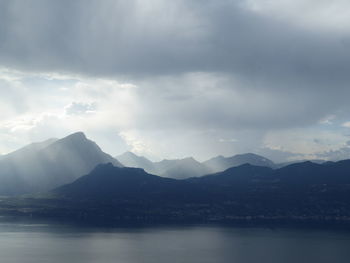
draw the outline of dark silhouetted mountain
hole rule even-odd
[[[139,156],[131,152],[127,152],[115,157],[115,158],[125,166],[128,167],[141,168],[145,170],[146,172],[154,174],[157,174],[157,172],[153,162],[142,156]]]
[[[326,161],[321,159],[314,159],[312,160],[298,160],[286,162],[280,163],[275,164],[275,168],[278,169],[276,168],[280,168],[290,165],[300,163],[308,161],[315,163],[320,164],[326,163]]]
[[[55,193],[59,193],[66,197],[70,197],[108,199],[117,197],[122,199],[129,198],[133,199],[137,198],[146,202],[151,194],[156,198],[153,200],[165,200],[163,195],[171,194],[180,198],[184,193],[184,189],[190,189],[189,192],[193,194],[198,194],[202,196],[204,192],[210,198],[209,193],[219,192],[223,189],[228,187],[231,189],[264,181],[269,182],[274,179],[272,169],[267,167],[254,166],[247,164],[238,167],[234,167],[220,173],[199,177],[190,178],[185,180],[180,180],[153,175],[146,173],[142,168],[115,167],[110,163],[99,165],[87,175],[81,177],[74,182],[70,184],[62,186],[54,190]]]
[[[319,185],[324,184],[339,185],[350,184],[350,160],[344,160],[342,161],[334,162],[330,162],[327,164],[319,164],[309,161],[293,164],[276,170],[276,174],[279,178],[281,183],[285,185]]]
[[[295,187],[297,185],[301,186],[322,185],[343,185],[350,184],[350,160],[344,160],[342,161],[328,163],[327,165],[314,163],[309,161],[289,165],[282,168],[276,169],[260,166],[254,166],[249,164],[245,164],[237,167],[233,167],[221,172],[197,178],[190,178],[189,180],[200,182],[210,182],[211,184],[231,186],[253,185],[270,183],[284,187],[287,186]]]
[[[58,217],[92,220],[113,221],[124,220],[128,223],[132,220],[145,221],[171,221],[194,222],[223,221],[258,221],[287,222],[291,221],[304,222],[340,222],[349,224],[350,220],[350,160],[342,161],[324,164],[305,162],[294,164],[278,169],[268,167],[246,164],[236,167],[232,167],[222,172],[209,175],[181,180],[166,178],[150,174],[139,168],[114,167],[111,163],[99,165],[88,174],[79,178],[72,183],[57,188],[50,192],[17,199],[1,200],[0,205],[0,211],[16,215],[21,214],[33,216]]]
[[[309,162],[295,164],[279,169],[246,164],[228,169],[222,172],[201,177],[179,180],[161,177],[149,174],[139,168],[119,168],[109,164],[99,165],[89,174],[80,178],[71,184],[57,188],[52,192],[58,200],[65,200],[63,212],[68,216],[72,215],[114,219],[119,218],[143,220],[145,219],[210,221],[215,220],[301,220],[311,221],[350,220],[350,160],[346,160],[327,165],[322,165]],[[39,212],[51,216],[62,216],[62,209],[45,208]]]
[[[258,183],[262,182],[266,183],[275,180],[274,172],[272,168],[260,166],[255,166],[248,164],[243,164],[243,165],[232,167],[222,172],[217,173],[195,178],[187,179],[190,181],[204,183],[218,186],[227,187],[241,187],[244,185],[249,185]]]
[[[182,202],[186,200],[190,200],[193,193],[193,186],[187,182],[158,176],[146,173],[143,169],[139,168],[121,167],[115,167],[111,163],[99,165],[88,174],[78,179],[73,183],[59,187],[52,192],[66,198],[89,200],[91,201],[102,200],[109,202],[114,200],[118,202],[122,201],[147,203],[154,202],[158,203],[170,201],[177,203]]]
[[[246,153],[248,154],[241,154],[230,157],[217,156],[202,163],[212,171],[210,172],[218,172],[223,171],[231,167],[239,166],[246,163],[257,166],[263,166],[273,168],[275,168],[275,164],[270,160],[262,156],[251,153]]]
[[[121,166],[120,163],[109,155],[101,151],[97,144],[87,139],[83,133],[78,132],[59,140],[51,140],[41,143],[37,143],[29,145],[5,156],[0,161],[0,195],[7,195],[27,193],[35,191],[45,191],[53,188],[73,181],[82,175],[87,173],[93,169],[97,164],[112,162],[114,165]]]
[[[78,179],[74,183],[60,187],[54,191],[69,196],[79,196],[81,197],[105,195],[122,198],[126,197],[130,198],[136,195],[145,201],[147,200],[146,196],[141,195],[145,193],[149,194],[152,193],[156,199],[162,200],[164,195],[171,190],[172,194],[180,196],[184,193],[182,189],[190,189],[191,194],[208,195],[208,199],[212,199],[213,196],[219,196],[224,191],[227,198],[231,195],[244,191],[248,195],[257,189],[267,187],[265,190],[269,191],[272,190],[278,192],[282,189],[296,189],[295,186],[305,186],[309,187],[331,185],[350,185],[350,160],[335,162],[333,165],[325,166],[309,162],[294,164],[277,170],[267,167],[245,164],[237,167],[233,167],[221,172],[214,174],[182,180],[171,179],[149,174],[142,169],[138,168],[125,168],[115,167],[111,164],[98,165],[91,173]]]
[[[332,161],[326,161],[321,163],[323,164],[321,165],[332,165],[336,162]]]

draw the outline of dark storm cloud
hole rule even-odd
[[[153,9],[153,3],[149,2],[149,6],[136,1],[65,1],[2,1],[0,8],[5,15],[1,17],[1,36],[3,40],[1,52],[2,63],[18,67],[37,70],[53,70],[74,71],[83,73],[105,75],[132,74],[147,74],[151,73],[178,70],[182,65],[186,65],[185,58],[191,53],[191,43],[198,40],[192,39],[191,32],[184,32],[191,28],[191,24],[183,24],[173,19],[181,19],[182,14],[186,16],[185,10],[175,4],[163,5],[165,9]],[[170,9],[168,14],[163,14],[166,7]],[[193,50],[196,44],[192,43]]]
[[[176,1],[172,2],[160,1],[95,1],[89,0],[66,1],[23,1],[1,1],[0,32],[1,45],[0,54],[1,65],[30,70],[72,72],[98,76],[124,76],[128,79],[169,75],[179,75],[190,72],[213,72],[227,75],[239,80],[244,89],[276,91],[283,93],[292,91],[291,96],[308,98],[310,103],[319,102],[326,109],[334,107],[333,103],[328,100],[330,89],[336,89],[339,95],[340,104],[345,103],[344,95],[348,94],[349,71],[350,67],[349,36],[345,34],[325,34],[308,30],[255,13],[244,7],[245,1]]]
[[[24,1],[1,1],[1,20],[0,39],[2,39],[0,58],[4,65],[23,67],[29,69],[75,71],[89,74],[112,75],[159,75],[201,71],[234,73],[245,77],[254,76],[252,83],[256,82],[270,84],[272,77],[275,84],[282,88],[305,88],[306,83],[310,80],[324,88],[325,84],[339,84],[340,88],[345,88],[342,81],[350,79],[348,75],[350,54],[347,36],[331,36],[296,28],[288,24],[254,13],[243,7],[244,1],[176,1],[172,2],[158,1],[93,1],[89,0],[71,1]]]
[[[348,104],[350,73],[350,30],[324,30],[323,24],[311,27],[293,22],[303,17],[276,16],[254,11],[249,5],[253,0],[236,0],[208,1],[190,0],[168,1],[64,0],[1,0],[0,5],[0,66],[35,72],[57,72],[82,75],[90,77],[112,78],[120,82],[129,82],[137,86],[130,96],[135,98],[136,109],[127,107],[133,113],[126,129],[167,131],[177,128],[180,135],[192,130],[215,131],[215,136],[203,136],[203,141],[208,141],[210,137],[214,141],[237,136],[238,142],[233,145],[235,149],[250,150],[242,146],[253,143],[258,147],[267,132],[282,129],[313,126],[326,116],[340,114],[347,117],[349,110]],[[276,5],[284,11],[293,6],[292,1],[285,1]],[[217,154],[223,148],[222,143],[217,143]],[[326,5],[313,0],[316,11],[318,5]],[[279,1],[265,1],[272,5]],[[285,158],[295,156],[288,153]],[[105,112],[115,112],[112,108]]]

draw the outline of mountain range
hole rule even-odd
[[[102,151],[98,145],[89,139],[79,131],[61,139],[50,139],[46,141],[29,145],[9,154],[0,157],[0,195],[18,195],[14,197],[0,197],[0,214],[22,215],[87,219],[97,220],[188,221],[276,220],[285,220],[350,222],[350,160],[334,162],[316,162],[305,161],[280,167],[266,158],[251,153],[229,157],[218,156],[202,163],[192,158],[154,162],[129,152],[117,157],[121,162]],[[134,168],[128,166],[140,166],[143,168]]]
[[[25,201],[25,206],[21,205],[21,211],[30,211],[30,215],[49,217],[65,217],[88,220],[119,221],[119,220],[132,221],[152,222],[156,221],[195,222],[227,221],[232,222],[240,221],[297,222],[347,223],[350,219],[350,175],[350,159],[338,162],[326,164],[317,164],[310,162],[305,162],[291,165],[278,169],[247,164],[227,169],[223,172],[200,177],[179,180],[152,175],[139,168],[116,167],[111,164],[105,164],[99,165],[88,174],[78,179],[74,182],[57,188],[42,196],[32,197]]]
[[[211,169],[211,172],[216,172],[223,171],[231,167],[239,166],[246,163],[257,166],[262,166],[266,167],[275,168],[276,164],[272,161],[262,156],[255,154],[251,153],[247,153],[245,154],[240,154],[229,157],[218,156],[208,160],[203,163],[203,164]]]
[[[141,168],[150,173],[166,177],[178,179],[185,179],[185,178],[202,176],[208,174],[223,171],[231,167],[239,166],[247,163],[253,165],[274,168],[278,166],[272,162],[272,161],[262,156],[253,153],[241,154],[229,157],[218,156],[201,163],[191,157],[180,159],[167,160],[167,159],[157,162],[152,162],[146,158],[135,154],[131,152],[125,152],[124,154],[114,157],[117,159],[125,166],[130,167]]]
[[[49,139],[45,141],[37,143],[33,143],[18,150],[0,157],[0,195],[12,195],[45,191],[52,189],[58,186],[72,182],[76,179],[92,170],[96,165],[104,163],[111,163],[116,166],[120,167],[124,166],[144,169],[148,173],[164,177],[178,179],[184,179],[192,177],[197,177],[223,171],[229,168],[248,163],[252,165],[274,168],[282,167],[283,165],[275,164],[270,160],[262,156],[250,153],[237,155],[230,157],[218,156],[201,163],[191,157],[182,159],[164,160],[157,162],[153,162],[144,157],[135,154],[131,152],[127,152],[114,158],[108,154],[104,153],[96,143],[90,140],[81,132],[77,132],[61,139]]]
[[[99,165],[88,174],[78,179],[73,183],[56,188],[53,192],[62,193],[68,196],[78,196],[86,198],[89,196],[106,196],[106,192],[112,195],[107,198],[128,195],[132,198],[136,197],[140,195],[153,193],[156,197],[155,200],[165,200],[162,195],[171,193],[171,189],[175,190],[175,194],[179,195],[177,198],[184,194],[183,189],[189,188],[193,194],[197,191],[204,191],[206,198],[211,199],[210,193],[225,193],[229,196],[234,196],[239,192],[255,189],[255,186],[269,190],[276,191],[276,189],[301,189],[316,190],[315,186],[321,186],[323,194],[327,188],[340,185],[345,186],[350,192],[350,160],[345,160],[326,164],[318,164],[308,161],[301,163],[294,164],[278,169],[274,169],[267,167],[245,164],[235,167],[230,168],[222,172],[199,177],[194,177],[182,180],[167,178],[149,174],[140,168],[116,167],[111,163]],[[150,200],[143,197],[139,200]]]

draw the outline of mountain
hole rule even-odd
[[[135,202],[136,201],[143,203],[156,202],[162,202],[171,199],[176,202],[183,199],[183,194],[188,187],[188,183],[172,179],[149,174],[142,169],[138,168],[122,167],[115,167],[110,163],[99,165],[88,174],[78,179],[73,183],[59,187],[53,191],[54,193],[65,197],[66,198],[77,198],[87,200],[107,200],[108,203],[112,200],[126,200]]]
[[[156,168],[157,174],[162,175],[160,176],[178,179],[183,179],[191,177],[195,177],[204,175],[210,173],[210,170],[202,164],[191,157],[187,157],[189,158],[170,160],[164,160],[159,162],[153,163]]]
[[[90,195],[99,195],[103,196],[110,193],[121,198],[126,197],[123,195],[133,196],[151,192],[158,195],[156,199],[162,200],[162,195],[168,193],[171,188],[174,194],[181,196],[183,188],[191,188],[191,192],[202,191],[207,188],[206,194],[213,193],[219,193],[226,189],[230,189],[230,195],[235,195],[237,189],[244,187],[246,191],[251,191],[257,186],[275,191],[279,189],[297,189],[296,186],[302,186],[313,187],[317,185],[324,187],[328,185],[335,186],[337,185],[350,186],[350,160],[345,160],[326,166],[309,162],[294,164],[277,170],[267,167],[245,164],[237,167],[233,167],[221,172],[200,177],[195,177],[184,180],[171,179],[149,174],[141,168],[115,167],[111,163],[99,165],[88,174],[79,178],[74,182],[70,184],[62,186],[54,190],[57,193],[62,193],[68,196],[75,196],[86,197]],[[139,200],[147,201],[147,198],[143,197]],[[209,199],[213,198],[208,196]]]
[[[262,182],[264,183],[273,181],[275,178],[274,171],[272,168],[261,166],[255,166],[248,164],[243,164],[243,165],[232,167],[222,172],[217,173],[195,178],[189,178],[188,180],[193,182],[200,183],[208,184],[218,186],[234,188],[237,188]]]
[[[202,163],[212,171],[210,172],[216,172],[223,171],[231,167],[239,166],[246,163],[257,166],[263,166],[273,168],[275,167],[275,164],[270,160],[262,156],[255,154],[251,153],[247,153],[245,154],[241,154],[230,157],[217,156]]]
[[[221,172],[204,176],[197,178],[190,178],[189,181],[204,183],[202,182],[209,183],[213,185],[220,185],[224,186],[235,187],[244,185],[247,186],[267,184],[272,184],[275,186],[284,187],[309,186],[307,187],[318,185],[350,185],[350,160],[345,160],[341,161],[328,163],[327,165],[314,163],[309,161],[293,164],[277,169],[273,169],[269,167],[257,166],[246,164],[237,167],[233,167]]]
[[[92,170],[97,164],[110,162],[117,166],[122,166],[119,162],[101,150],[96,143],[87,139],[83,133],[79,132],[58,140],[54,139],[39,143],[34,143],[2,157],[0,161],[0,195],[9,195],[27,193],[38,191],[46,191],[63,184],[69,183]]]
[[[197,195],[202,197],[205,196],[204,200],[210,200],[215,196],[219,196],[221,191],[227,188],[234,189],[264,181],[267,182],[274,180],[273,171],[271,168],[245,164],[238,167],[234,167],[220,173],[198,177],[194,177],[184,180],[173,179],[149,174],[140,168],[120,167],[115,167],[110,163],[108,164],[100,164],[88,174],[79,178],[75,182],[56,188],[53,192],[64,197],[84,199],[100,200],[104,199],[109,200],[117,198],[125,200],[138,200],[142,202],[149,202],[152,195],[152,201],[161,202],[168,199],[169,194],[175,197],[174,201],[182,200],[185,191],[187,196],[186,202],[190,201],[188,195]]]
[[[296,160],[287,162],[279,163],[275,164],[275,168],[280,168],[294,164],[300,163],[308,161],[319,164],[323,164],[328,162],[326,160],[318,159],[306,160],[308,159],[304,159],[302,160]]]
[[[152,162],[144,157],[137,155],[131,152],[125,152],[124,154],[114,157],[119,161],[126,167],[143,168],[146,172],[164,177],[179,179],[183,179],[191,177],[200,176],[210,173],[211,170],[201,163],[190,157],[182,159],[174,159],[170,160],[166,159],[159,162]]]
[[[276,170],[276,174],[279,178],[281,184],[288,185],[350,185],[350,160],[345,160],[341,161],[335,162],[330,162],[326,164],[320,164],[309,161],[293,164]]]
[[[157,171],[153,163],[153,162],[142,156],[139,156],[131,152],[127,152],[115,157],[115,158],[125,166],[128,167],[141,168],[148,172],[148,173],[157,174]]]

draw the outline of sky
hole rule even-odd
[[[350,158],[350,2],[343,0],[223,0],[219,1],[201,0],[149,1],[87,0],[0,0],[0,153],[5,154],[29,143],[54,137],[59,138],[80,130],[113,156],[129,150],[152,159],[194,157],[202,161],[217,155],[228,156],[241,153],[252,152],[263,155],[277,162],[304,159],[319,159],[336,160]]]

